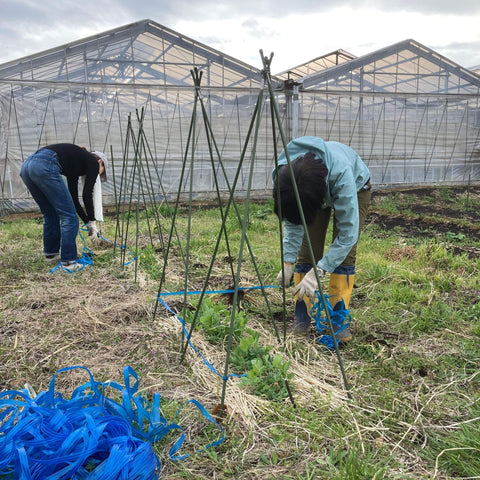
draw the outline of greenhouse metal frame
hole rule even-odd
[[[192,122],[196,123],[194,149],[194,188],[199,197],[212,191],[214,178],[201,114],[194,109],[195,94],[199,89],[207,107],[208,116],[227,174],[234,175],[243,149],[255,157],[255,176],[252,188],[260,196],[271,196],[271,174],[275,156],[282,148],[279,132],[271,118],[271,109],[262,71],[150,20],[138,22],[8,63],[0,65],[0,214],[36,208],[19,176],[22,161],[41,146],[58,142],[73,142],[93,150],[104,150],[111,159],[116,177],[134,153],[128,151],[127,125],[141,125],[148,142],[146,153],[155,172],[153,187],[159,192],[177,192],[187,139]],[[314,135],[348,144],[360,154],[371,170],[373,183],[382,187],[450,184],[463,185],[480,183],[480,76],[413,40],[407,40],[360,57],[338,50],[271,77],[287,140],[302,135]],[[254,147],[244,143],[259,94],[264,92],[258,140]],[[103,194],[107,203],[114,201],[114,182],[108,182]],[[194,69],[202,74],[201,86],[195,86],[192,76]],[[247,187],[246,178],[241,178],[236,187],[239,196]]]

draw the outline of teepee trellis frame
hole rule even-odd
[[[233,284],[229,332],[227,340],[226,356],[222,378],[222,389],[219,409],[223,412],[229,373],[229,363],[233,340],[236,314],[239,307],[239,296],[242,265],[245,249],[250,255],[274,329],[278,342],[282,342],[277,324],[273,316],[260,273],[247,234],[251,188],[256,156],[259,129],[265,107],[264,98],[269,98],[273,133],[278,130],[284,150],[287,144],[270,77],[270,65],[273,54],[268,60],[261,51],[264,67],[263,72],[265,83],[265,88],[259,91],[243,146],[233,182],[229,181],[213,131],[201,92],[202,73],[195,68],[191,72],[195,87],[195,94],[190,123],[175,202],[172,210],[168,240],[164,242],[162,234],[163,271],[161,272],[157,298],[163,293],[171,249],[175,235],[179,244],[184,267],[183,292],[179,292],[183,298],[182,316],[185,316],[188,304],[187,299],[190,273],[192,228],[191,229],[194,182],[195,151],[200,133],[206,137],[220,214],[222,221],[191,324],[182,341],[181,362],[185,360],[186,351],[194,333],[202,301],[207,293],[209,282],[221,241],[225,240],[229,258],[233,257],[225,223],[231,207],[241,228],[241,235],[235,269],[232,261],[229,269]],[[145,113],[143,109],[140,115],[137,111],[137,120],[139,124],[138,135],[134,135],[130,118],[128,125],[125,151],[132,142],[134,154],[133,165],[127,168],[128,154],[125,158],[122,179],[123,188],[129,187],[129,204],[128,213],[132,212],[135,182],[136,189],[135,216],[137,220],[137,240],[139,206],[142,199],[145,204],[156,195],[144,195],[154,187],[150,182],[146,181],[145,172],[149,170],[147,160],[149,148],[143,128]],[[186,237],[186,245],[182,248],[176,226],[178,213],[180,209],[183,188],[188,185],[188,215]],[[235,200],[236,187],[244,164],[248,171],[248,184],[244,201],[244,211],[242,216]],[[332,324],[327,308],[325,308],[345,386],[348,392],[349,387]],[[228,198],[225,204],[219,186],[219,175],[223,175],[223,179],[228,187]],[[283,341],[286,334],[285,289],[283,289]],[[325,299],[317,273],[318,289],[324,303]],[[130,215],[127,215],[127,224],[122,236],[126,240]],[[306,233],[312,262],[314,263],[313,249]],[[293,405],[294,401],[287,380],[285,379],[287,390]],[[282,224],[279,220],[280,240],[280,249],[282,249]],[[293,176],[291,161],[287,153],[287,163]],[[297,203],[301,205],[297,188],[295,189]],[[274,141],[275,164],[277,159],[276,141]],[[301,216],[305,231],[308,232],[302,212]],[[156,218],[156,228],[161,229],[161,222]],[[203,120],[203,129],[199,122],[200,116]],[[161,174],[157,176],[161,185]],[[159,302],[155,302],[155,313]]]

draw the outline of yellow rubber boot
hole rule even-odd
[[[348,310],[354,283],[355,275],[353,274],[348,275],[331,273],[330,275],[329,290],[329,301],[334,311],[336,307],[341,307],[341,300],[343,300],[344,308]],[[342,342],[347,343],[353,339],[352,333],[349,327],[336,334],[337,339]]]
[[[343,299],[346,309],[348,309],[350,301],[354,283],[355,275],[353,274],[349,275],[330,273],[329,292],[329,297],[331,297],[329,301],[332,307],[333,308],[337,302]]]
[[[292,328],[292,332],[301,335],[307,335],[310,330],[311,320],[310,311],[312,307],[312,303],[309,297],[305,296],[301,299],[298,298],[298,292],[295,296],[295,314]],[[293,281],[294,279],[294,286],[296,286],[304,279],[305,273],[294,272]]]

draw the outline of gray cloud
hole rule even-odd
[[[178,0],[174,2],[163,0],[159,1],[151,0],[141,2],[134,4],[128,0],[122,0],[118,2],[126,11],[163,23],[162,18],[169,20],[181,18],[185,20],[204,18],[222,18],[243,15],[262,17],[277,18],[292,14],[299,14],[326,11],[345,6],[355,8],[369,7],[380,11],[389,13],[403,11],[432,14],[436,13],[443,14],[468,15],[480,11],[480,2],[476,0],[463,0],[459,2],[453,2],[449,0],[323,0],[312,6],[312,0],[297,0],[293,2],[289,0],[228,0],[220,2],[212,0],[198,0],[194,3],[190,0]]]
[[[462,0],[457,2],[450,0],[372,0],[371,2],[367,1],[361,2],[366,6],[371,6],[379,10],[386,12],[392,12],[401,11],[414,12],[426,14],[442,14],[469,15],[480,11],[480,2],[477,0]]]
[[[312,0],[244,0],[225,0],[221,2],[214,0],[175,0],[144,0],[140,2],[131,0],[82,0],[81,7],[78,1],[68,0],[45,0],[41,1],[29,0],[0,0],[1,15],[0,25],[7,25],[11,22],[26,24],[45,25],[60,22],[67,23],[73,19],[77,23],[110,23],[120,20],[149,18],[162,24],[170,23],[179,19],[188,20],[234,17],[240,15],[247,15],[254,18],[258,17],[260,22],[262,17],[279,18],[287,15],[327,11],[334,8],[347,6],[353,8],[370,7],[385,12],[406,11],[424,13],[459,14],[470,14],[480,11],[480,2],[476,0],[464,0],[457,2],[446,0],[324,0],[312,6]]]
[[[473,42],[452,42],[446,45],[440,46],[431,45],[430,48],[437,51],[448,58],[455,58],[455,62],[467,68],[480,67],[480,40]]]
[[[129,12],[118,6],[115,0],[83,0],[81,9],[78,3],[71,0],[64,0],[60,2],[52,0],[0,0],[0,62],[21,57],[79,39],[87,35],[80,32],[94,31],[101,32],[130,22]]]
[[[256,37],[268,38],[272,37],[278,33],[275,29],[273,29],[256,19],[252,19],[246,20],[242,23],[242,26],[249,35]]]

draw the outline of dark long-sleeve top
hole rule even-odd
[[[91,153],[76,144],[60,143],[46,146],[42,148],[52,150],[57,154],[59,163],[61,168],[61,174],[66,177],[69,191],[73,200],[77,213],[84,223],[95,220],[93,197],[93,190],[99,171],[98,159]],[[79,177],[85,176],[82,197],[85,210],[82,207],[79,201],[78,187]]]

